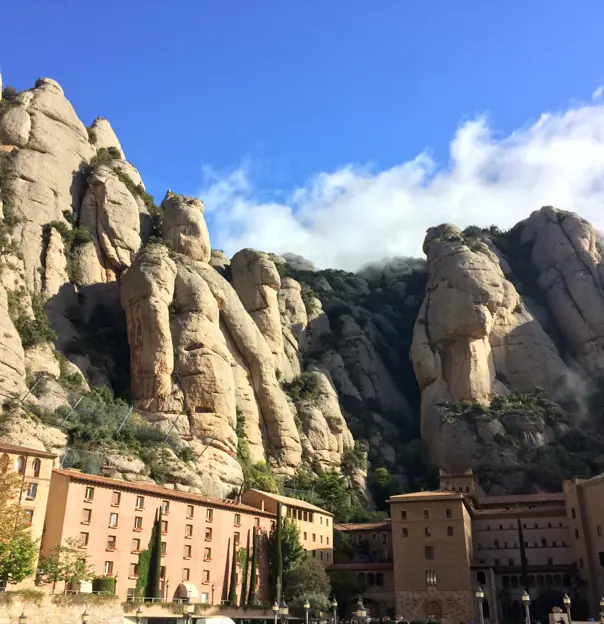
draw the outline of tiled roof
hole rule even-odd
[[[44,451],[10,444],[0,443],[0,452],[12,453],[17,454],[39,457],[44,458],[53,459],[57,457],[57,455]]]
[[[312,510],[322,514],[331,516],[334,515],[325,510],[306,501],[299,499],[278,494],[266,492],[254,489],[248,490],[254,492],[261,494],[266,498],[272,499],[285,504],[290,507],[299,507],[297,508]]]
[[[378,522],[358,523],[349,523],[335,524],[334,528],[338,531],[353,531],[376,530],[391,530],[391,521],[392,520],[388,519],[383,521]]]
[[[388,502],[399,502],[409,500],[426,500],[436,498],[455,500],[463,499],[465,497],[460,493],[448,491],[421,491],[412,493],[391,496]]]
[[[176,499],[186,501],[201,503],[210,506],[236,510],[266,516],[275,517],[275,514],[265,511],[249,505],[223,500],[185,492],[181,492],[160,486],[155,484],[131,482],[123,480],[88,474],[73,470],[54,469],[53,474],[63,475],[70,478],[70,480],[96,484],[101,486],[105,486],[118,489],[125,489],[148,494],[154,494],[167,499]]]
[[[557,493],[541,493],[521,495],[490,496],[479,499],[479,505],[495,505],[518,504],[525,503],[527,504],[541,502],[564,502],[564,495],[561,491]]]

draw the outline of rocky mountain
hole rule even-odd
[[[153,480],[175,488],[225,496],[245,484],[270,489],[286,486],[298,496],[323,497],[333,475],[366,507],[381,504],[390,491],[433,486],[437,467],[458,471],[473,467],[485,491],[531,491],[558,487],[560,477],[604,471],[600,381],[604,367],[604,275],[601,238],[592,226],[576,215],[546,206],[509,231],[440,225],[429,230],[423,246],[428,259],[395,258],[357,271],[317,270],[307,259],[243,248],[230,259],[211,245],[201,200],[168,191],[159,206],[146,191],[139,172],[128,160],[108,120],[99,117],[86,128],[54,79],[38,79],[33,89],[19,93],[5,87],[0,104],[0,393],[0,440],[57,451],[63,465],[133,480]]]

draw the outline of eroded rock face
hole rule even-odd
[[[7,293],[0,282],[0,334],[2,338],[0,342],[0,398],[11,398],[17,396],[22,396],[28,391],[25,382],[25,356],[19,335],[9,315],[8,308]]]
[[[209,262],[211,252],[209,235],[203,214],[204,210],[203,203],[198,199],[176,194],[169,190],[161,205],[163,212],[163,238],[172,244],[175,251],[200,262]]]

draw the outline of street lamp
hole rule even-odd
[[[311,606],[308,600],[305,600],[303,607],[304,608],[305,616],[305,624],[309,624],[309,616],[310,606]]]
[[[362,597],[359,597],[359,599],[357,605],[357,616],[361,623],[363,623],[366,617],[367,613],[362,601]]]
[[[599,603],[600,609],[599,617],[600,619],[600,624],[604,624],[604,596],[602,596]]]
[[[211,603],[213,606],[214,602],[215,584],[214,582],[213,582],[211,586]]]
[[[570,606],[571,608],[571,600],[567,593],[563,596],[563,603],[566,611],[568,624],[572,624],[571,613]]]
[[[143,612],[141,607],[139,606],[136,612],[136,624],[141,624],[142,620],[142,614]]]
[[[276,600],[272,607],[272,609],[274,616],[274,624],[277,624],[278,620],[279,610],[279,606]]]
[[[82,624],[88,624],[88,619],[89,615],[86,608],[85,609],[81,616],[81,620]]]
[[[184,613],[186,620],[187,624],[192,624],[192,616],[194,613],[195,609],[195,605],[191,602],[190,597],[189,599],[185,606],[185,613]]]
[[[525,611],[525,623],[527,624],[531,624],[530,611],[530,604],[531,600],[529,595],[525,590],[522,595],[522,601],[524,605]]]
[[[280,613],[282,623],[285,621],[288,615],[289,611],[288,607],[284,600],[283,599],[281,605],[279,608],[279,615]]]
[[[338,605],[337,600],[334,595],[333,601],[332,599],[331,605],[333,613],[333,620],[334,624],[337,624],[337,607]]]
[[[22,613],[18,619],[19,624],[27,624],[27,617],[23,611]]]
[[[484,624],[484,613],[483,609],[484,597],[484,593],[482,587],[478,586],[476,593],[476,597],[478,605],[480,624]]]

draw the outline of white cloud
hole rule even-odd
[[[426,228],[445,222],[454,223],[462,228],[471,224],[508,228],[545,204],[577,212],[600,228],[604,228],[604,105],[580,105],[560,113],[542,115],[536,122],[500,139],[493,138],[486,118],[480,118],[462,125],[451,140],[448,163],[437,163],[427,152],[389,169],[379,171],[350,164],[332,172],[318,174],[301,187],[288,194],[286,201],[265,201],[252,185],[249,162],[223,177],[206,168],[204,188],[200,192],[210,221],[214,247],[222,248],[229,255],[246,246],[279,253],[290,252],[302,255],[319,266],[355,270],[367,262],[390,256],[420,255]]]

